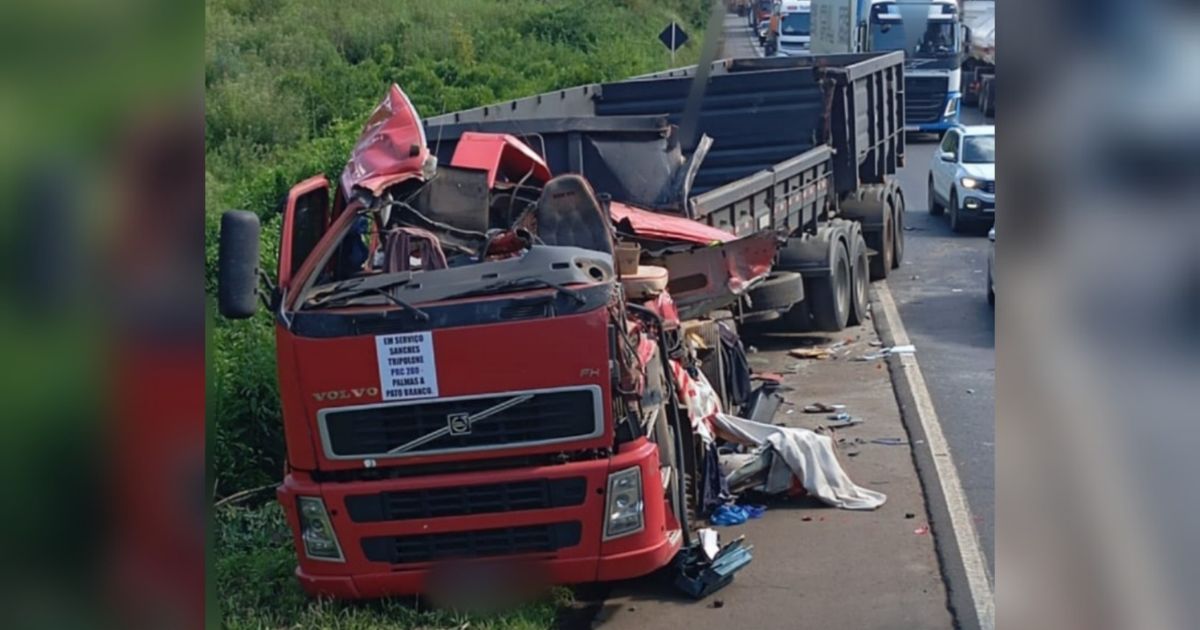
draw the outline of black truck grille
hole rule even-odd
[[[370,495],[350,496],[346,498],[346,509],[353,522],[372,522],[419,519],[554,508],[581,505],[586,497],[586,479],[582,477],[561,479],[542,479],[470,486],[458,486],[408,491],[386,492]]]
[[[533,393],[518,392],[478,398],[441,400],[324,412],[322,417],[328,455],[335,458],[414,455],[442,451],[501,448],[520,444],[563,440],[599,435],[602,419],[597,412],[594,388]],[[494,410],[506,402],[511,406]]]
[[[948,91],[948,81],[947,77],[929,76],[905,76],[905,115],[907,124],[916,124],[939,121],[946,105],[945,101]]]
[[[364,538],[361,543],[364,554],[369,561],[397,564],[421,563],[458,558],[476,558],[533,553],[544,553],[578,545],[581,538],[581,522],[575,521],[559,523],[484,530],[403,536],[385,536]]]

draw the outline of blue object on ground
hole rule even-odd
[[[752,519],[760,519],[767,509],[765,505],[756,505],[746,504],[746,505],[737,506],[742,508],[746,514],[747,518]]]
[[[749,518],[745,510],[740,506],[730,504],[726,504],[718,507],[709,518],[709,522],[715,526],[726,526],[739,525],[745,523]]]
[[[676,557],[674,564],[677,571],[675,586],[694,598],[700,599],[722,588],[732,582],[735,573],[749,564],[752,559],[749,546],[745,545],[744,538],[740,537],[728,544],[710,561],[705,558],[703,552],[698,547],[686,548]]]

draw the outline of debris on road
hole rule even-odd
[[[826,417],[833,421],[822,426],[827,429],[833,429],[844,428],[860,424],[864,421],[860,418],[854,417],[843,411],[837,414]]]
[[[693,547],[685,549],[676,557],[675,566],[677,573],[674,583],[676,587],[695,599],[701,599],[731,583],[735,573],[749,564],[752,559],[750,551],[753,547],[745,545],[744,537],[740,537],[725,546],[710,560],[706,558],[704,552]]]
[[[902,438],[877,438],[870,440],[871,443],[883,445],[894,446],[904,445],[908,443]]]
[[[915,353],[915,346],[911,345],[904,345],[900,346],[885,347],[875,352],[869,353],[856,357],[851,360],[858,361],[870,361],[883,359],[893,354],[910,354]]]
[[[817,402],[805,406],[803,410],[806,413],[828,413],[837,412],[845,409],[845,404],[828,404],[821,402]]]
[[[924,525],[915,529],[914,530],[914,534],[919,535],[924,535],[928,534],[930,530],[928,525]]]
[[[787,353],[794,358],[820,360],[826,360],[834,357],[833,352],[827,348],[794,348]]]

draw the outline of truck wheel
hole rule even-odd
[[[747,295],[752,311],[757,311],[785,309],[802,300],[804,296],[803,278],[799,273],[783,271],[777,271],[771,273],[761,282],[748,291]]]
[[[867,295],[869,279],[869,260],[865,242],[860,235],[854,248],[856,252],[851,270],[852,278],[852,287],[850,309],[848,323],[855,325],[865,323],[868,306],[868,300]]]
[[[885,206],[883,214],[883,224],[879,233],[869,233],[864,235],[869,246],[877,252],[870,260],[870,277],[871,281],[886,279],[892,267],[893,256],[894,234],[892,229],[893,218]]]
[[[833,259],[829,276],[810,279],[806,290],[806,300],[809,304],[814,326],[817,330],[835,332],[844,329],[848,321],[852,289],[852,283],[850,263],[845,247],[840,242],[834,244]]]
[[[952,190],[950,196],[949,221],[952,232],[959,233],[963,231],[963,226],[959,216],[960,213],[956,191]]]
[[[934,185],[932,176],[929,177],[928,184],[928,190],[927,194],[928,198],[928,211],[931,216],[941,216],[945,209],[936,199],[934,191]]]
[[[903,258],[904,248],[904,234],[905,208],[902,195],[898,194],[893,197],[893,203],[895,220],[893,222],[893,250],[892,269],[899,268]]]

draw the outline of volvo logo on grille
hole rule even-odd
[[[471,433],[471,424],[469,414],[465,413],[455,413],[447,416],[449,431],[450,435],[467,435]]]

